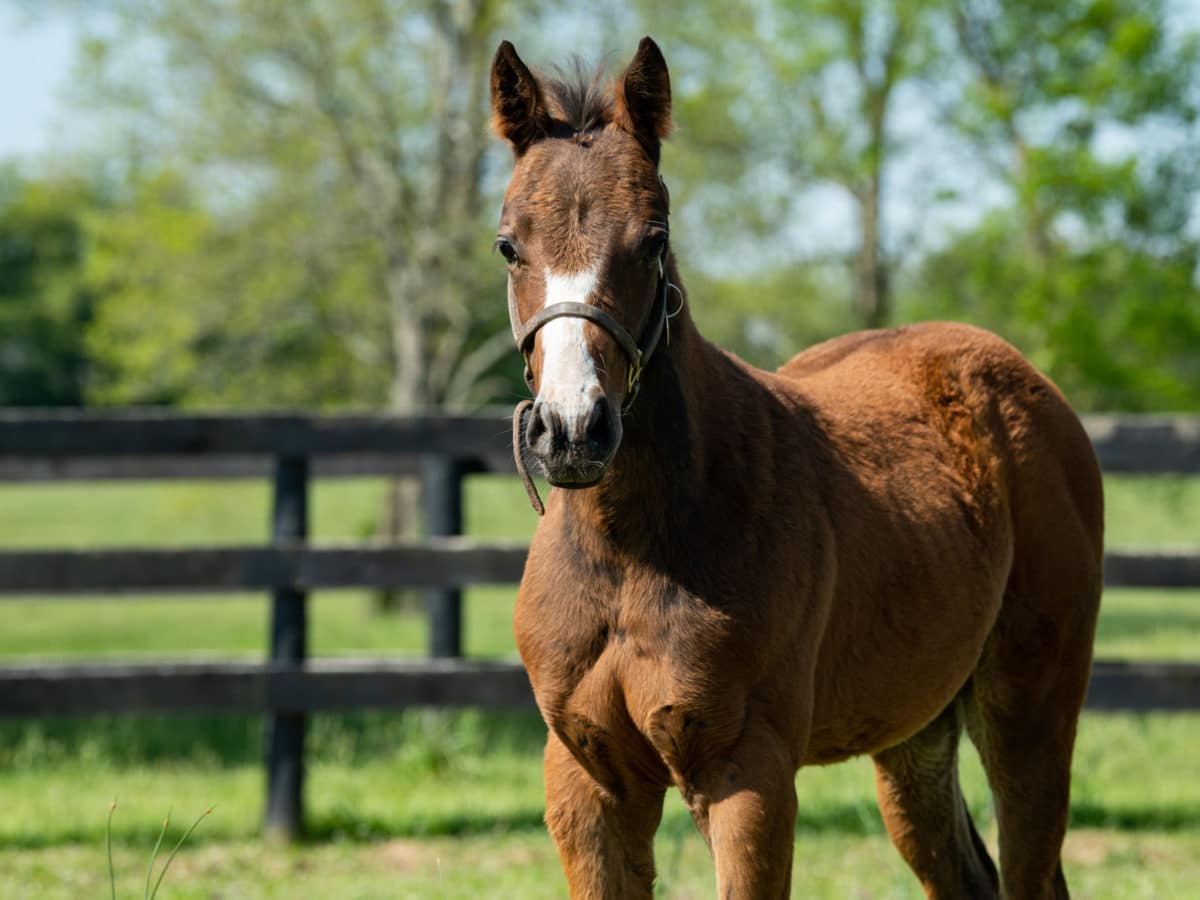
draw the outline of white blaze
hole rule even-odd
[[[541,328],[538,335],[542,352],[542,365],[538,398],[541,402],[552,404],[565,420],[589,414],[601,389],[593,359],[587,349],[584,332],[586,320],[574,317],[561,317],[551,321]],[[598,266],[585,271],[571,274],[556,273],[547,268],[545,272],[545,306],[563,302],[586,303],[598,283]]]

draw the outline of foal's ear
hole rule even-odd
[[[513,45],[507,40],[501,42],[494,57],[491,72],[492,129],[510,143],[516,157],[521,156],[533,142],[545,133],[548,118],[536,78],[517,54]]]
[[[648,36],[641,40],[636,55],[616,85],[616,106],[615,119],[619,125],[639,140],[646,148],[655,164],[659,163],[661,142],[671,131],[671,92],[667,64],[657,44]]]

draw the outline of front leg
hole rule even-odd
[[[710,847],[714,859],[719,900],[786,900],[790,893],[794,832],[797,807],[795,788],[795,765],[784,741],[768,724],[750,722],[737,742],[724,756],[698,768],[684,792],[693,816]]]
[[[546,822],[556,843],[568,881],[571,900],[648,900],[652,897],[655,874],[653,839],[661,818],[665,788],[651,783],[622,781],[618,791],[605,788],[583,767],[551,730],[545,752]]]

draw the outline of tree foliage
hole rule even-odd
[[[87,251],[86,216],[102,200],[85,182],[72,178],[44,181],[25,179],[12,172],[0,172],[0,405],[36,406],[77,405],[84,400],[88,371],[84,335],[93,313],[94,296],[84,283],[82,271]]]
[[[337,256],[328,248],[310,256],[305,251],[308,241],[320,241],[320,209],[301,211],[285,203],[256,204],[218,217],[200,204],[185,179],[175,173],[163,172],[138,178],[122,192],[122,203],[90,219],[91,248],[84,273],[88,287],[100,300],[86,340],[93,367],[89,400],[107,404],[163,403],[198,406],[294,407],[383,401],[388,392],[388,358],[375,342],[360,343],[360,335],[373,326],[386,335],[388,322],[374,296],[364,249],[350,247]]]
[[[88,32],[84,62],[88,104],[109,114],[123,129],[120,156],[131,165],[127,202],[104,226],[95,273],[105,290],[92,348],[105,359],[97,399],[124,402],[170,400],[203,403],[365,403],[405,410],[476,403],[494,391],[493,364],[508,347],[495,338],[499,305],[479,301],[503,293],[497,266],[485,271],[479,261],[489,245],[484,217],[487,70],[497,19],[497,0],[341,0],[108,0],[78,13]]]
[[[697,317],[710,336],[760,364],[773,365],[809,343],[850,328],[936,317],[974,320],[1007,336],[1059,381],[1081,407],[1200,408],[1199,163],[1195,117],[1200,88],[1198,39],[1162,0],[964,0],[954,3],[907,0],[699,0],[692,16],[641,0],[523,6],[495,0],[58,0],[25,6],[70,12],[84,27],[80,106],[103,115],[119,139],[96,146],[110,189],[82,215],[58,193],[65,243],[38,231],[29,198],[0,205],[37,251],[3,296],[0,371],[42,397],[191,404],[465,406],[507,395],[520,380],[504,316],[502,268],[487,257],[506,160],[487,134],[487,65],[499,36],[517,37],[532,60],[569,63],[563,34],[623,57],[644,29],[660,37],[671,65],[676,134],[663,159],[672,195],[672,244],[683,257]]]
[[[1200,294],[1196,282],[1200,250],[1192,220],[1200,182],[1194,139],[1200,52],[1194,35],[1170,36],[1162,3],[1121,0],[1078,0],[1054,5],[980,0],[961,4],[955,14],[956,58],[966,75],[946,114],[947,121],[973,146],[1011,198],[1010,204],[926,257],[916,274],[911,312],[970,318],[1010,336],[1084,405],[1139,409],[1200,407]]]

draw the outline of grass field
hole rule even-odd
[[[532,714],[418,712],[314,716],[307,801],[314,840],[295,850],[264,845],[257,836],[263,793],[261,723],[252,717],[152,717],[0,722],[0,898],[107,897],[102,828],[110,799],[120,801],[113,829],[123,898],[135,896],[162,817],[170,807],[181,823],[212,803],[217,807],[177,862],[162,897],[229,898],[306,897],[560,897],[564,893],[554,850],[540,825],[542,725]],[[1077,897],[1200,897],[1200,716],[1086,716],[1081,727],[1066,864]],[[0,547],[260,542],[266,535],[269,499],[266,486],[254,483],[0,486]],[[42,598],[0,601],[0,659],[264,654],[268,604],[256,596],[69,600]],[[801,772],[796,874],[798,897],[919,897],[914,882],[887,843],[874,804],[870,763],[861,759],[841,766]],[[1125,590],[1106,595],[1097,653],[1106,656],[1200,659],[1200,593]],[[1113,546],[1200,546],[1200,480],[1121,479],[1108,482],[1109,540]],[[379,617],[363,592],[335,592],[313,598],[313,653],[421,653],[425,630],[417,615]],[[713,885],[704,847],[679,802],[671,799],[658,842],[662,897],[710,897]],[[368,532],[380,497],[378,482],[320,483],[313,497],[314,532],[320,540],[355,539]],[[525,537],[534,525],[518,483],[479,477],[468,486],[468,530],[482,536]],[[468,592],[466,643],[470,655],[512,655],[510,588]],[[964,750],[964,788],[986,836],[995,841],[989,801],[973,750]]]

